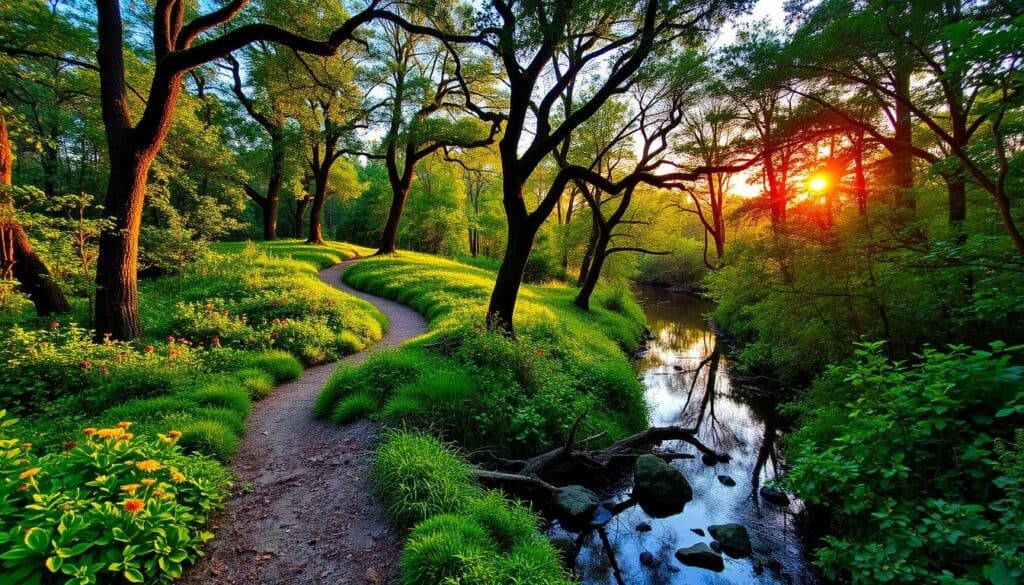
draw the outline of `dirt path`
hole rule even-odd
[[[248,422],[248,429],[232,467],[239,477],[236,495],[228,501],[226,508],[211,524],[216,537],[207,547],[207,556],[187,572],[183,582],[191,584],[328,584],[332,585],[398,583],[401,536],[387,522],[372,492],[368,474],[372,463],[370,455],[379,426],[366,420],[342,428],[313,418],[310,406],[337,364],[328,364],[307,369],[300,380],[280,386],[270,397],[256,404]],[[418,313],[398,303],[356,291],[342,282],[341,275],[353,261],[347,261],[320,271],[319,278],[338,289],[373,303],[388,316],[390,326],[382,341],[373,348],[395,346],[426,331],[426,322]],[[358,363],[366,359],[366,351],[346,357],[338,363]]]

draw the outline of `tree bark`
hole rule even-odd
[[[894,201],[898,206],[914,208],[913,198],[908,191],[914,186],[912,143],[912,121],[911,112],[906,103],[910,98],[910,90],[912,69],[907,63],[907,56],[899,55],[893,72],[895,80],[895,92],[902,99],[897,99],[894,107],[895,111],[895,118],[894,139],[897,145],[893,152],[893,158],[894,180],[896,189]]]
[[[387,220],[383,229],[380,242],[375,255],[388,255],[396,253],[396,242],[402,214],[408,198],[408,194],[411,186],[411,182],[400,181],[397,185],[393,184],[392,187],[393,195]]]
[[[600,229],[600,234],[596,240],[591,261],[588,272],[574,301],[577,306],[584,310],[590,311],[590,299],[600,278],[601,271],[604,263],[607,257],[607,251],[610,241],[610,234]]]
[[[24,229],[16,217],[11,190],[12,184],[12,158],[5,116],[0,102],[0,278],[5,279],[15,278],[19,283],[20,288],[32,301],[38,314],[42,316],[67,312],[70,307],[58,284],[52,277],[46,265],[34,251]]]
[[[301,240],[304,236],[304,232],[303,228],[305,211],[311,201],[311,197],[308,195],[295,200],[294,223],[294,237]]]
[[[318,173],[316,180],[316,185],[310,213],[308,236],[305,243],[319,245],[324,245],[325,241],[322,234],[322,217],[327,195],[329,170],[326,172]]]
[[[487,324],[490,329],[503,332],[514,337],[513,318],[518,294],[538,229],[533,223],[525,220],[508,222],[508,233],[505,253],[497,274],[487,313]]]

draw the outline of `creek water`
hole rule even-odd
[[[638,284],[634,290],[646,313],[648,326],[653,334],[646,353],[637,361],[637,373],[645,388],[652,426],[680,425],[698,429],[697,438],[716,452],[729,454],[730,461],[707,466],[692,446],[679,442],[663,443],[662,450],[696,454],[696,458],[675,460],[671,463],[683,472],[693,490],[693,499],[680,514],[661,519],[648,516],[639,506],[627,504],[605,527],[606,540],[596,532],[578,536],[580,548],[576,569],[585,585],[625,584],[816,584],[806,562],[804,545],[794,519],[801,505],[793,499],[787,507],[770,504],[758,496],[759,487],[776,477],[783,462],[776,447],[778,432],[773,405],[756,401],[730,378],[729,364],[704,316],[714,307],[699,297]],[[734,559],[724,554],[724,570],[719,572],[682,565],[673,555],[677,549],[700,543],[711,544],[713,539],[693,531],[724,523],[740,523],[748,529],[754,553],[751,557]],[[607,505],[628,502],[632,487],[631,472],[600,495]],[[731,477],[736,485],[727,487],[718,476]]]

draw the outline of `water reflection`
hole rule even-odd
[[[637,288],[653,335],[648,352],[638,361],[638,372],[645,386],[652,425],[679,425],[698,429],[698,439],[714,451],[729,454],[730,461],[706,466],[699,457],[672,462],[685,474],[694,491],[694,498],[680,515],[654,520],[629,502],[630,484],[618,485],[603,496],[618,505],[613,519],[603,528],[607,538],[596,532],[580,536],[581,549],[576,566],[585,584],[679,584],[814,583],[803,558],[803,547],[792,521],[798,502],[786,508],[765,503],[757,494],[758,486],[779,474],[781,460],[776,450],[777,424],[773,409],[751,403],[731,386],[727,362],[703,316],[713,307],[699,298],[650,287]],[[748,528],[755,554],[751,559],[725,559],[725,571],[717,572],[681,565],[673,555],[678,548],[713,540],[697,533],[714,524],[740,523]],[[680,442],[664,443],[664,449],[693,453],[693,447]]]

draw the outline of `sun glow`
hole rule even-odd
[[[829,187],[829,179],[823,175],[815,175],[810,177],[807,183],[808,187],[812,192],[819,193],[823,192]]]

